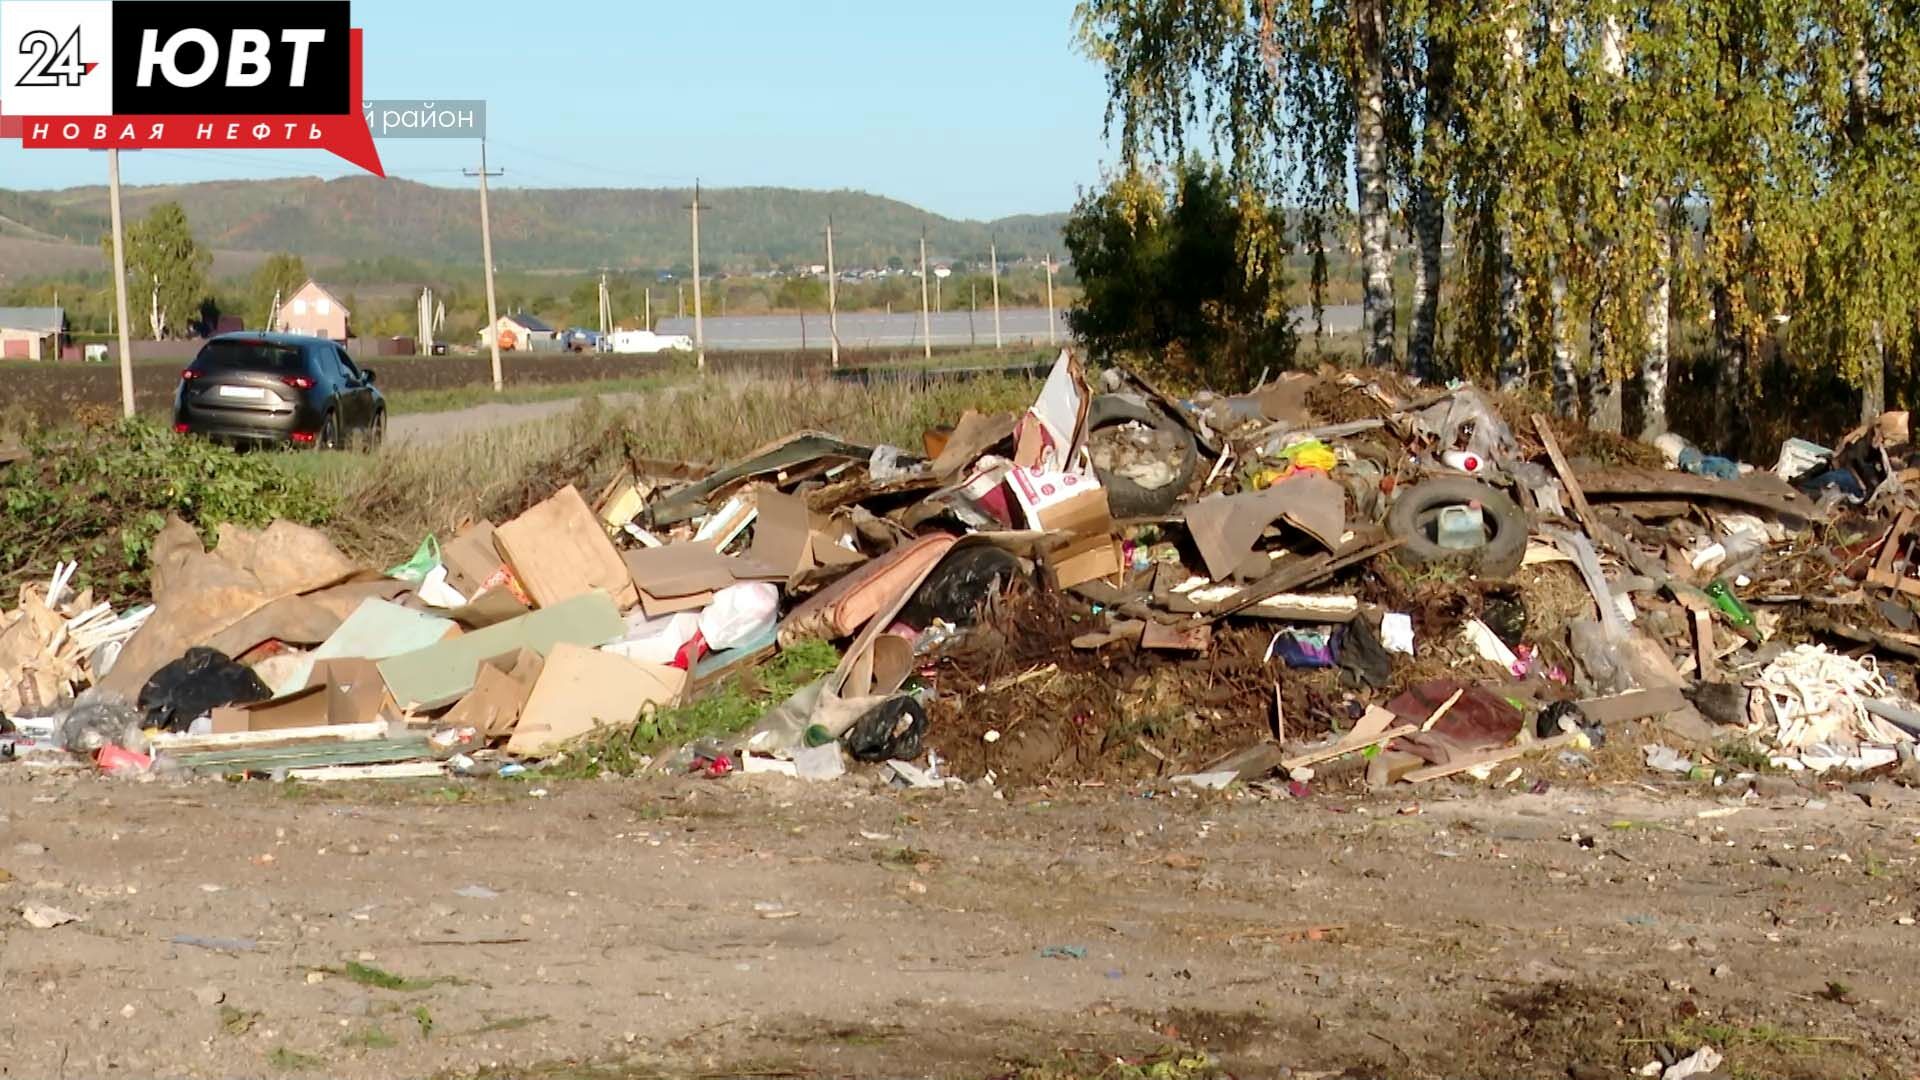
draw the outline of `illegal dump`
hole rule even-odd
[[[1174,791],[1234,789],[1265,797],[1443,783],[1538,786],[1583,778],[1754,785],[1765,772],[1834,778],[1913,772],[1920,506],[1906,413],[1889,413],[1828,448],[1792,439],[1771,466],[1714,459],[1670,435],[1651,449],[1561,426],[1465,384],[1428,388],[1384,372],[1289,373],[1247,395],[1176,398],[1123,369],[1091,376],[1065,352],[1022,414],[964,413],[911,447],[862,445],[805,430],[718,469],[628,457],[617,472],[553,490],[510,521],[472,521],[385,571],[356,564],[319,530],[289,522],[221,527],[214,545],[177,517],[160,530],[150,553],[150,602],[117,610],[75,584],[82,568],[67,562],[0,615],[0,752],[15,775],[86,769],[124,781],[243,777],[295,782],[664,773],[702,783],[767,772],[827,783],[856,772],[895,786],[1123,786]]]

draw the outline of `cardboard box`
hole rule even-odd
[[[623,725],[633,723],[646,705],[670,705],[678,699],[686,684],[687,672],[674,668],[643,664],[589,648],[562,644],[551,651],[528,699],[506,750],[515,755],[538,756],[603,725]]]
[[[1093,473],[1042,472],[1016,467],[1008,473],[1007,484],[1032,528],[1053,532],[1061,531],[1079,534],[1111,533],[1112,521],[1105,490]]]
[[[482,661],[477,673],[473,690],[442,717],[444,724],[455,728],[472,727],[487,739],[504,738],[514,731],[528,699],[544,667],[544,661],[538,653],[523,648],[516,652]]]
[[[371,722],[392,711],[386,686],[374,661],[354,658],[317,661],[306,685],[293,693],[253,705],[217,708],[211,713],[214,733],[245,731],[265,731]]]
[[[491,521],[482,520],[464,530],[441,546],[441,562],[448,572],[448,584],[466,596],[473,597],[486,588],[486,582],[506,564],[494,543],[495,527]]]
[[[536,606],[549,607],[596,590],[604,590],[622,610],[637,602],[637,592],[616,549],[576,488],[570,485],[495,531],[495,543]]]

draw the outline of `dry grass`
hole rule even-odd
[[[1038,391],[1038,381],[1022,378],[888,382],[865,386],[815,379],[736,376],[664,388],[636,403],[613,406],[592,398],[562,417],[482,432],[434,446],[390,446],[373,455],[337,454],[285,455],[286,467],[312,474],[333,497],[337,509],[330,530],[345,551],[370,565],[385,566],[404,558],[429,532],[445,537],[465,521],[486,517],[500,522],[570,482],[591,496],[633,456],[711,464],[728,462],[793,432],[815,428],[858,442],[892,443],[918,453],[925,429],[955,422],[965,409],[1006,410],[1026,407]]]

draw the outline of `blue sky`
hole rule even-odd
[[[1064,210],[1114,157],[1101,133],[1105,99],[1102,74],[1072,46],[1072,0],[971,0],[964,4],[903,0],[746,0],[671,4],[648,0],[569,0],[533,5],[475,0],[355,2],[353,23],[366,31],[365,98],[487,99],[489,106],[489,158],[506,185],[643,187],[768,185],[859,189],[898,198],[946,215],[973,218]],[[304,151],[181,150],[122,154],[123,181],[132,184],[347,173],[351,167],[326,154]],[[24,150],[10,141],[0,146],[0,187],[48,188],[104,182],[104,156],[84,151]],[[383,139],[378,146],[389,174],[438,185],[470,185],[458,172],[477,163],[472,142]]]

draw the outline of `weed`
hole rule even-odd
[[[1681,1048],[1708,1045],[1725,1050],[1740,1048],[1755,1048],[1789,1056],[1802,1056],[1819,1052],[1823,1046],[1847,1043],[1846,1039],[1811,1036],[1789,1031],[1766,1022],[1744,1027],[1732,1024],[1711,1022],[1695,1019],[1668,1030],[1664,1039],[1670,1044]]]
[[[416,979],[401,976],[374,966],[357,962],[348,962],[343,969],[328,969],[330,973],[341,974],[354,982],[367,987],[404,992],[415,992],[425,990],[444,983],[452,983],[451,978],[434,978]]]
[[[421,1039],[430,1038],[435,1025],[429,1009],[424,1005],[419,1005],[410,1013],[418,1027]]]
[[[548,1017],[541,1015],[528,1015],[524,1016],[512,1016],[489,1022],[467,1032],[464,1036],[472,1036],[517,1031],[547,1021]]]
[[[1012,1075],[1019,1080],[1224,1080],[1229,1075],[1205,1052],[1175,1048],[1142,1057],[1119,1057],[1080,1051],[1067,1051],[1060,1062],[1025,1066]]]
[[[576,743],[560,760],[544,769],[542,774],[564,778],[589,778],[606,773],[629,775],[643,768],[650,755],[662,748],[736,733],[760,718],[771,707],[834,668],[840,658],[832,646],[822,641],[799,642],[756,670],[735,675],[692,702],[648,713],[628,727],[600,728]]]
[[[310,1071],[324,1067],[326,1063],[323,1059],[282,1046],[275,1049],[268,1055],[268,1064],[275,1069],[285,1071]]]
[[[221,1028],[227,1034],[235,1037],[247,1034],[263,1016],[262,1012],[242,1010],[229,1005],[223,1005],[219,1013]]]
[[[938,865],[938,857],[931,852],[911,847],[902,847],[883,850],[874,853],[874,860],[885,868],[911,870],[922,873],[929,872]]]
[[[1766,749],[1749,740],[1730,740],[1716,745],[1714,751],[1715,756],[1724,763],[1741,771],[1757,773],[1780,772],[1780,768],[1774,765]]]
[[[0,594],[10,595],[24,581],[46,579],[57,562],[76,559],[80,565],[76,588],[92,588],[104,598],[116,601],[142,598],[148,589],[150,546],[170,515],[181,516],[210,540],[223,522],[260,527],[282,518],[305,524],[325,522],[333,505],[312,480],[289,473],[272,459],[282,455],[240,454],[203,440],[184,438],[138,418],[91,430],[42,433],[26,441],[31,458],[0,470]]]
[[[355,1031],[342,1038],[341,1045],[348,1048],[375,1050],[393,1049],[399,1042],[380,1027],[374,1026]]]

